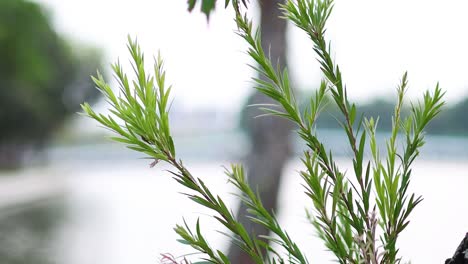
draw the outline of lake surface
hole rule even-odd
[[[157,263],[161,253],[170,253],[177,256],[194,252],[192,249],[176,242],[177,237],[171,229],[177,224],[181,224],[184,216],[188,223],[194,225],[196,218],[200,217],[203,230],[208,233],[211,244],[221,249],[227,248],[226,238],[214,231],[221,227],[210,219],[211,212],[195,205],[178,192],[184,191],[161,168],[149,169],[146,161],[132,163],[98,164],[77,168],[64,166],[58,169],[63,170],[68,190],[68,219],[61,230],[61,256],[64,263],[76,264],[93,263],[125,264],[136,263],[143,264]],[[454,250],[468,229],[468,186],[467,163],[459,161],[455,162],[423,160],[416,163],[411,188],[417,193],[423,195],[424,200],[412,215],[410,225],[401,237],[400,243],[402,255],[413,263],[443,263],[444,259],[452,255]],[[279,218],[291,235],[307,254],[313,263],[332,263],[332,257],[324,248],[320,240],[316,239],[314,229],[305,219],[304,209],[312,206],[305,198],[300,178],[296,172],[302,165],[294,159],[287,166],[281,192]],[[229,162],[188,162],[188,166],[194,174],[201,177],[235,208],[236,202],[231,194],[234,190],[226,181],[221,165],[227,165]],[[349,163],[341,161],[341,165],[350,168]]]
[[[188,224],[194,226],[196,219],[200,218],[202,229],[206,233],[211,244],[220,250],[227,249],[228,240],[216,231],[222,228],[211,219],[212,212],[203,209],[180,194],[184,189],[177,185],[166,170],[167,166],[160,164],[155,168],[149,168],[150,160],[142,159],[140,155],[126,150],[121,145],[107,144],[81,144],[75,147],[56,147],[48,151],[51,162],[48,167],[30,171],[26,174],[49,174],[64,187],[64,195],[56,198],[55,203],[60,203],[62,215],[52,236],[38,241],[51,244],[44,253],[53,259],[53,264],[159,264],[160,254],[169,253],[178,256],[195,252],[189,247],[178,243],[173,227],[177,224],[182,224],[184,217]],[[422,152],[422,158],[414,163],[411,190],[423,196],[424,200],[412,214],[411,223],[399,240],[400,252],[404,259],[413,263],[443,263],[446,258],[451,256],[468,229],[468,140],[464,138],[438,137],[428,137],[428,141]],[[176,138],[180,155],[194,175],[201,178],[235,210],[238,202],[232,194],[236,190],[226,182],[223,166],[228,166],[230,160],[239,160],[246,148],[245,140],[237,133],[221,136],[201,137],[196,140],[185,138]],[[297,171],[303,168],[298,158],[293,158],[285,169],[279,200],[280,208],[277,214],[280,221],[313,263],[333,263],[333,257],[324,247],[305,217],[305,208],[311,209],[311,203],[307,200]],[[352,172],[349,154],[342,136],[333,131],[322,131],[325,143],[331,146],[339,165]],[[296,148],[298,153],[302,147],[299,143]],[[225,142],[238,142],[233,145]]]

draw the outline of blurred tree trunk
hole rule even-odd
[[[252,148],[247,158],[248,178],[248,182],[253,189],[258,191],[266,209],[271,211],[275,211],[277,207],[277,199],[281,177],[284,166],[291,154],[291,143],[289,139],[290,133],[292,129],[292,123],[277,117],[269,117],[253,118],[263,113],[263,112],[255,107],[249,107],[245,112],[247,124],[247,129],[251,142]],[[282,68],[286,65],[286,20],[278,18],[281,14],[278,5],[283,0],[260,0],[261,18],[261,34],[264,52],[270,54],[272,62],[278,62]],[[246,217],[246,207],[242,204],[237,213],[237,217],[247,228],[247,230],[256,235],[268,235],[268,231],[261,226],[250,222]],[[231,245],[229,252],[229,258],[232,263],[239,263],[246,264],[251,263],[248,255],[241,251],[236,245]],[[248,99],[248,105],[264,103],[273,103],[273,101],[257,91]]]

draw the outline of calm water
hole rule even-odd
[[[214,231],[214,224],[207,215],[211,213],[196,206],[177,192],[182,191],[167,174],[160,169],[148,169],[147,162],[135,163],[102,166],[96,165],[85,168],[62,168],[66,173],[66,180],[69,191],[69,220],[61,231],[63,264],[101,263],[124,264],[136,263],[143,264],[157,263],[160,253],[171,253],[175,255],[181,255],[193,252],[193,250],[176,242],[176,237],[172,229],[176,223],[182,223],[182,215],[191,224],[199,216],[205,231],[209,233],[211,244],[223,249],[227,246],[225,238]],[[401,238],[401,254],[414,263],[442,263],[446,257],[451,256],[459,241],[468,230],[468,177],[467,172],[468,164],[461,162],[433,161],[425,160],[415,164],[412,190],[424,196],[424,201],[413,214],[411,224]],[[280,200],[279,218],[314,263],[331,263],[332,258],[315,236],[312,226],[308,224],[304,216],[304,208],[311,208],[305,198],[299,177],[295,171],[302,166],[296,161],[291,161],[286,170]],[[220,165],[228,162],[196,163],[188,164],[195,175],[201,176],[232,206],[236,206],[235,201],[229,193],[235,191],[227,183]],[[344,166],[350,167],[346,162],[339,162]]]
[[[203,231],[207,233],[210,243],[220,249],[225,249],[228,243],[225,237],[217,232],[221,228],[209,217],[212,213],[195,205],[179,193],[183,191],[166,171],[167,167],[148,168],[150,161],[141,159],[139,155],[124,150],[120,145],[82,145],[78,147],[64,149],[56,148],[49,152],[52,162],[49,168],[29,171],[29,174],[50,174],[65,187],[64,195],[58,198],[63,212],[55,231],[38,242],[52,244],[44,252],[58,264],[157,264],[161,253],[170,253],[176,256],[192,253],[192,249],[177,242],[177,237],[171,228],[183,222],[182,216],[192,225],[200,217]],[[402,255],[413,263],[441,263],[451,255],[468,229],[468,140],[457,138],[436,137],[429,138],[421,159],[415,163],[411,187],[414,192],[423,195],[424,200],[413,213],[411,223],[401,237],[400,243]],[[279,218],[291,235],[307,254],[312,263],[332,263],[333,258],[315,236],[314,228],[306,221],[304,209],[311,206],[305,197],[297,171],[302,167],[298,159],[292,159],[285,170],[280,199]],[[218,143],[201,157],[196,155],[211,138],[202,138],[194,143],[187,139],[177,139],[182,147],[179,152],[194,175],[201,177],[233,208],[237,207],[236,200],[231,193],[235,191],[226,181],[222,166],[239,157],[245,145],[237,134],[213,139]],[[323,132],[325,140],[332,144],[340,165],[352,172],[351,165],[346,158],[350,153],[344,147],[342,138],[333,132]],[[227,144],[239,139],[241,144]]]

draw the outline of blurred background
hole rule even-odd
[[[266,100],[253,93],[251,78],[256,74],[245,64],[252,63],[245,53],[246,46],[234,32],[233,14],[219,3],[209,20],[197,9],[189,14],[186,1],[140,0],[129,1],[101,0],[0,0],[0,263],[68,264],[109,263],[160,263],[161,254],[169,253],[178,256],[193,253],[192,249],[177,242],[172,228],[184,218],[192,225],[199,216],[213,245],[226,250],[230,242],[214,228],[208,212],[194,205],[178,193],[183,191],[170,177],[165,164],[152,168],[144,157],[108,140],[109,133],[91,120],[79,115],[79,104],[85,101],[92,103],[100,112],[107,113],[107,104],[94,88],[89,76],[100,70],[115,87],[109,64],[119,59],[130,73],[125,43],[128,35],[137,37],[148,59],[161,50],[168,73],[168,81],[174,85],[171,124],[179,155],[195,175],[202,177],[235,209],[239,206],[223,173],[223,167],[232,162],[246,162],[252,184],[268,186],[260,191],[291,234],[315,263],[326,263],[332,260],[305,217],[304,208],[312,208],[303,192],[298,171],[302,168],[298,156],[304,148],[289,124],[267,118],[252,119],[259,113],[245,105]],[[342,70],[350,98],[366,116],[380,117],[379,134],[383,140],[390,128],[396,88],[404,71],[409,71],[409,99],[416,101],[425,90],[433,89],[438,81],[446,93],[447,104],[442,113],[429,127],[425,145],[414,167],[412,190],[426,198],[414,213],[412,223],[401,238],[401,254],[415,263],[440,263],[451,255],[468,228],[468,73],[468,38],[464,33],[468,27],[468,2],[461,0],[439,1],[427,0],[379,2],[369,0],[337,1],[327,31],[335,57]],[[283,66],[288,65],[300,104],[305,106],[320,82],[321,74],[307,36],[278,20],[274,10],[276,0],[253,1],[249,11],[263,27],[264,42],[272,44],[271,53]],[[338,111],[331,103],[318,122],[318,135],[332,151],[339,164],[353,171],[345,136],[337,124]],[[409,102],[404,110],[408,114]]]

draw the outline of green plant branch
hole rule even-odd
[[[370,174],[371,163],[367,162],[367,170],[363,172],[364,147],[366,143],[366,129],[361,134],[358,146],[354,127],[356,111],[354,104],[349,103],[339,67],[334,64],[324,37],[326,22],[332,10],[333,1],[298,0],[296,4],[290,1],[283,5],[284,16],[292,21],[300,28],[307,32],[314,43],[314,49],[318,56],[322,71],[331,84],[329,91],[345,118],[343,126],[354,154],[353,163],[354,171],[360,187],[359,191],[354,188],[361,200],[362,204],[352,198],[352,190],[346,188],[344,184],[340,182],[340,175],[331,159],[331,152],[328,158],[319,140],[311,133],[312,127],[304,124],[300,115],[288,84],[281,80],[287,79],[287,71],[274,70],[271,63],[262,50],[258,32],[252,34],[252,25],[246,17],[241,15],[238,5],[234,4],[236,12],[236,21],[240,30],[240,34],[250,46],[248,53],[260,65],[253,68],[268,79],[271,83],[258,79],[253,79],[258,85],[257,89],[278,102],[284,108],[284,112],[269,108],[263,108],[268,113],[286,118],[299,125],[299,133],[318,157],[320,166],[332,180],[335,187],[333,194],[335,198],[338,192],[350,218],[349,222],[357,232],[357,237],[361,238],[366,234],[366,251],[362,257],[376,262],[378,258],[375,241],[375,226],[371,220],[370,207],[370,200],[372,188],[372,178]],[[387,146],[389,155],[387,162],[387,172],[383,166],[378,172],[384,172],[388,183],[384,186],[387,190],[386,205],[387,211],[396,212],[384,218],[393,218],[387,225],[385,246],[386,252],[396,253],[394,246],[398,233],[402,231],[407,224],[405,220],[413,209],[421,200],[412,195],[407,203],[406,192],[411,171],[407,170],[417,155],[418,149],[424,143],[419,133],[423,131],[426,124],[440,112],[442,94],[438,86],[433,97],[427,93],[424,97],[424,105],[413,106],[413,119],[417,121],[407,129],[407,147],[403,159],[403,174],[399,175],[397,170],[395,177],[396,138],[398,131],[403,96],[407,82],[405,73],[398,94],[399,99],[395,111],[394,130]],[[322,209],[317,211],[321,214],[322,220],[329,229],[334,227]],[[331,231],[330,236],[335,238],[328,240],[340,244],[335,234]],[[395,188],[401,178],[400,188]],[[375,146],[375,132],[372,139]],[[385,261],[388,254],[384,254],[383,261]],[[313,116],[311,125],[317,117]],[[342,212],[342,217],[348,217]],[[356,215],[353,204],[357,209]]]
[[[217,212],[220,216],[214,216],[218,221],[229,229],[236,236],[240,246],[249,254],[256,263],[264,263],[258,240],[252,238],[241,224],[237,222],[220,197],[215,197],[201,179],[193,177],[180,161],[176,161],[174,144],[169,130],[168,104],[170,88],[165,86],[165,73],[163,69],[163,62],[161,58],[156,59],[154,70],[154,76],[146,76],[144,65],[144,57],[137,42],[129,39],[128,48],[133,60],[132,64],[136,80],[131,82],[118,63],[113,66],[114,73],[119,82],[121,97],[116,95],[100,74],[94,80],[97,87],[106,97],[111,106],[111,112],[118,120],[113,117],[95,113],[87,103],[82,105],[85,114],[101,123],[105,127],[118,134],[119,136],[111,138],[125,144],[130,148],[146,154],[154,159],[154,165],[162,159],[178,170],[172,173],[178,182],[197,194],[186,194],[189,198],[198,203]],[[194,248],[210,256],[210,261],[214,263],[228,263],[226,257],[219,252],[211,249],[201,235],[197,224],[197,235],[193,237],[191,231],[181,226],[177,226],[176,231],[184,239],[190,238]]]
[[[316,213],[309,216],[320,237],[335,255],[339,263],[395,264],[402,260],[398,257],[397,238],[409,223],[408,217],[423,198],[414,194],[408,195],[412,164],[424,143],[424,128],[440,111],[444,104],[442,100],[444,94],[438,85],[432,94],[426,91],[422,101],[412,105],[412,114],[403,120],[400,116],[407,84],[407,73],[403,75],[394,112],[392,132],[386,144],[387,155],[385,163],[381,160],[376,138],[378,119],[370,118],[359,121],[356,130],[356,106],[349,102],[339,67],[331,58],[330,46],[325,40],[325,26],[333,7],[333,0],[307,0],[289,1],[281,6],[284,16],[308,34],[314,43],[313,49],[317,53],[322,71],[327,80],[322,82],[308,108],[301,113],[291,88],[287,69],[275,68],[263,51],[259,31],[253,32],[252,23],[242,11],[239,0],[232,0],[238,33],[249,45],[247,53],[258,64],[252,67],[264,78],[253,78],[258,90],[278,103],[278,105],[261,105],[266,114],[278,116],[288,119],[297,125],[299,136],[306,142],[308,149],[301,160],[307,169],[299,173],[304,181],[305,193],[311,199]],[[308,263],[307,258],[277,221],[276,217],[265,209],[259,198],[246,183],[243,168],[233,164],[230,171],[226,171],[230,181],[240,192],[241,201],[248,207],[250,220],[264,226],[275,235],[260,238],[250,234],[242,224],[236,220],[221,198],[214,195],[201,179],[194,177],[177,157],[169,125],[168,105],[171,87],[165,86],[165,74],[161,57],[155,59],[154,74],[147,74],[144,67],[144,57],[137,42],[129,39],[128,48],[132,58],[132,64],[135,80],[129,79],[118,62],[112,67],[119,86],[118,97],[99,73],[93,80],[110,105],[112,115],[97,114],[87,103],[82,105],[84,113],[118,135],[111,138],[125,144],[129,148],[145,154],[154,159],[151,167],[164,160],[177,170],[171,172],[176,181],[191,191],[185,195],[193,201],[215,212],[214,218],[229,230],[235,244],[248,254],[254,263]],[[359,187],[355,186],[336,165],[331,152],[327,152],[316,134],[315,123],[322,109],[327,91],[331,93],[333,100],[344,116],[342,125],[353,153],[353,168]],[[176,225],[175,230],[183,242],[205,255],[203,260],[211,263],[224,264],[231,263],[224,253],[211,247],[203,236],[198,220],[193,232],[184,221],[184,225]],[[275,243],[285,250],[288,256],[287,261],[267,243]],[[402,153],[398,153],[398,136],[402,130],[405,140]],[[368,138],[372,158],[364,162],[364,150]],[[189,7],[193,8],[196,1],[189,1]],[[377,245],[377,238],[382,233],[380,240],[381,246]],[[210,0],[201,2],[207,4],[215,2]],[[362,123],[366,129],[360,131]]]
[[[227,258],[222,252],[218,250],[215,252],[209,245],[206,240],[203,236],[201,230],[199,220],[197,220],[196,227],[196,233],[194,234],[188,226],[184,219],[184,226],[180,225],[176,225],[174,230],[181,238],[179,241],[184,244],[190,245],[192,248],[209,256],[209,258],[201,258],[209,263],[220,264],[228,264],[231,262]]]
[[[266,248],[269,252],[273,252],[272,248],[267,244],[250,235],[242,224],[236,220],[221,198],[213,195],[209,189],[200,178],[195,178],[175,155],[175,149],[169,128],[168,111],[168,103],[170,88],[165,87],[165,73],[163,69],[163,60],[159,57],[156,61],[154,68],[154,76],[146,76],[144,65],[144,57],[137,42],[129,39],[128,49],[132,57],[132,66],[137,80],[131,83],[118,62],[113,67],[114,72],[120,86],[121,95],[117,97],[99,73],[94,80],[98,88],[106,97],[111,106],[110,112],[120,120],[116,121],[114,117],[95,113],[88,104],[83,104],[83,109],[88,116],[94,118],[105,127],[120,135],[111,139],[127,144],[129,148],[145,153],[154,159],[153,166],[161,160],[168,163],[175,168],[177,172],[171,172],[177,182],[196,193],[194,194],[184,194],[195,202],[214,211],[219,215],[213,217],[234,234],[233,240],[243,250],[248,253],[255,263],[265,263],[262,248]],[[265,225],[280,238],[265,237],[266,239],[282,246],[288,253],[293,263],[308,263],[306,258],[285,231],[281,229],[275,217],[266,210],[258,198],[244,181],[243,170],[239,167],[233,165],[233,172],[228,174],[231,182],[240,190],[244,197],[243,201],[252,211],[251,220]],[[210,247],[200,231],[200,225],[198,220],[196,226],[196,232],[192,232],[184,221],[185,225],[177,225],[175,231],[181,237],[183,242],[210,257],[203,259],[211,263],[229,263],[227,257],[221,252]],[[268,259],[269,263],[285,263],[277,252],[277,259]]]
[[[368,219],[370,205],[369,200],[370,195],[369,182],[364,182],[362,175],[363,171],[362,165],[363,161],[365,140],[366,136],[364,131],[358,146],[354,130],[353,128],[356,116],[356,109],[354,104],[350,104],[348,100],[346,88],[343,84],[341,73],[339,66],[334,63],[331,57],[329,47],[328,48],[324,37],[326,31],[325,26],[333,7],[333,0],[316,1],[298,0],[297,3],[290,1],[283,5],[284,16],[292,21],[297,26],[305,31],[314,43],[314,50],[319,57],[319,61],[322,71],[331,84],[330,91],[335,102],[345,118],[344,128],[354,155],[353,165],[355,174],[360,187],[358,194],[364,204],[364,208],[361,217],[365,219],[366,228],[370,230],[370,223]]]
[[[363,180],[363,166],[364,150],[366,135],[365,131],[361,132],[361,137],[358,147],[354,130],[353,129],[356,113],[355,105],[349,103],[347,96],[346,88],[344,87],[339,66],[334,64],[324,38],[326,22],[332,10],[333,5],[333,1],[308,1],[300,0],[295,3],[289,1],[282,7],[284,11],[284,16],[292,21],[295,25],[304,30],[315,44],[314,49],[318,56],[322,71],[332,85],[329,89],[335,102],[345,118],[344,128],[354,155],[353,162],[353,168],[361,191],[355,190],[363,203],[363,209],[360,204],[356,200],[355,204],[358,210],[358,215],[354,215],[352,204],[352,200],[344,201],[352,215],[355,222],[359,219],[363,219],[365,224],[365,229],[359,226],[354,226],[360,237],[365,231],[368,237],[368,241],[372,243],[371,224],[369,217],[371,186],[369,174],[369,169],[366,170],[365,178]],[[372,245],[369,249],[374,249],[376,245]],[[374,255],[374,250],[370,253]]]
[[[243,203],[247,206],[250,219],[254,222],[262,225],[269,229],[273,234],[277,235],[280,239],[269,236],[265,237],[268,240],[277,244],[285,249],[292,258],[290,263],[299,263],[304,264],[308,263],[307,259],[299,248],[296,243],[294,243],[286,231],[282,229],[277,220],[267,209],[265,209],[258,195],[255,194],[245,180],[244,171],[243,167],[238,165],[232,165],[231,171],[226,171],[231,183],[243,194],[240,197]]]
[[[251,237],[243,225],[235,219],[232,213],[227,207],[223,201],[219,196],[215,197],[200,178],[195,179],[185,167],[180,162],[176,162],[172,157],[170,160],[171,164],[178,169],[179,173],[173,173],[176,181],[199,194],[200,195],[185,194],[193,201],[203,206],[212,209],[220,215],[213,217],[234,234],[236,235],[233,239],[240,248],[249,254],[252,259],[255,263],[264,263],[264,261],[259,240]]]
[[[312,127],[316,118],[317,112],[308,119],[308,124],[304,124],[288,82],[282,81],[288,79],[287,70],[274,69],[272,64],[263,51],[258,30],[253,35],[252,24],[245,15],[242,14],[238,5],[233,2],[236,13],[236,20],[239,30],[239,35],[244,38],[249,45],[248,54],[258,63],[259,67],[251,66],[257,71],[268,79],[272,83],[255,78],[254,79],[258,86],[256,88],[263,93],[278,102],[284,108],[284,112],[269,108],[262,108],[269,114],[284,117],[296,123],[299,127],[299,134],[307,143],[311,149],[320,159],[320,166],[330,177],[334,181],[346,181],[346,178],[336,175],[343,175],[338,169],[331,158],[328,157],[323,146],[317,138],[312,133]],[[353,201],[351,191],[341,189],[335,192],[340,195],[351,217],[355,227],[362,225],[360,219],[353,211]],[[321,96],[316,105],[320,106],[326,90],[326,84],[322,83],[320,91]],[[346,184],[340,183],[335,185],[344,188]],[[333,220],[323,220],[329,223]],[[340,241],[335,236],[334,241]],[[335,233],[330,230],[330,234]]]

